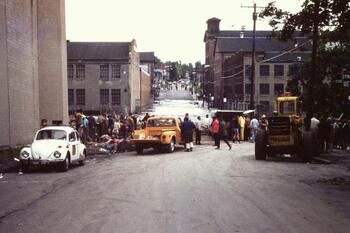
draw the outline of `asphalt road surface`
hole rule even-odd
[[[289,233],[296,232],[317,233],[350,232],[350,199],[349,168],[343,164],[336,163],[327,165],[319,164],[307,164],[288,158],[278,158],[265,161],[256,161],[254,157],[254,145],[250,143],[234,144],[230,152],[224,143],[219,151],[215,149],[208,140],[204,145],[196,146],[193,152],[184,152],[182,147],[178,147],[174,153],[168,154],[156,153],[152,150],[147,150],[141,157],[132,152],[110,155],[92,155],[84,167],[75,166],[66,173],[61,173],[49,168],[43,169],[35,169],[29,173],[21,175],[14,173],[5,174],[0,180],[0,232],[51,233],[125,233],[141,232],[146,233],[185,233],[189,232],[208,233],[224,232],[271,233]],[[328,182],[337,177],[341,182]]]
[[[48,169],[34,170],[30,173],[22,175],[16,173],[6,174],[0,182],[0,232],[25,232],[29,233],[48,232],[148,232],[152,233],[163,232],[259,232],[350,232],[350,185],[327,185],[319,182],[324,177],[346,177],[350,172],[338,165],[307,164],[289,159],[278,159],[266,161],[255,161],[253,154],[253,143],[234,144],[231,152],[224,144],[221,150],[215,150],[212,145],[197,146],[193,152],[184,152],[181,146],[173,154],[155,154],[151,149],[140,157],[133,152],[99,158],[97,155],[83,167],[77,166],[65,174]]]

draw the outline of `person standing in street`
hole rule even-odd
[[[203,127],[207,134],[208,135],[210,135],[212,122],[213,119],[209,117],[209,114],[206,114],[206,117],[203,121]]]
[[[265,114],[264,113],[261,117],[261,122],[260,120],[259,126],[263,129],[267,131],[268,129],[268,121]]]
[[[218,147],[218,146],[220,139],[219,135],[220,123],[217,117],[215,116],[211,126],[211,132],[214,139],[215,144],[214,145]]]
[[[235,143],[237,141],[240,143],[241,142],[239,132],[239,127],[240,129],[239,125],[238,120],[239,122],[239,115],[235,116],[234,116],[231,121],[232,138],[232,141]]]
[[[245,120],[242,114],[240,114],[238,121],[238,122],[240,129],[240,140],[243,141],[244,141],[244,134]]]
[[[315,113],[311,119],[310,128],[312,131],[316,131],[318,128],[318,126],[320,122],[317,118],[317,116]]]
[[[245,141],[249,141],[250,139],[250,122],[251,120],[249,116],[247,115],[245,115],[244,118],[245,122],[244,131],[244,139]]]
[[[255,115],[254,115],[251,121],[250,122],[251,138],[250,142],[251,141],[253,144],[255,141],[255,137],[256,137],[259,124],[259,123]]]
[[[196,121],[195,124],[196,128],[195,129],[196,138],[195,143],[196,145],[200,145],[201,143],[201,136],[202,126],[203,124],[201,119],[200,116],[198,116]]]
[[[195,129],[196,128],[193,122],[192,121],[191,122],[187,116],[186,118],[185,116],[184,121],[182,124],[182,128],[181,128],[184,139],[186,150],[188,152],[193,150],[193,132]]]
[[[134,119],[132,114],[130,111],[129,114],[127,118],[127,123],[129,131],[129,133],[135,132],[134,131],[136,126],[135,125]]]
[[[230,150],[231,150],[231,146],[229,142],[227,140],[227,132],[226,123],[222,118],[220,121],[218,142],[217,143],[217,148],[215,149],[220,149],[220,141],[222,140],[228,145],[229,149]]]

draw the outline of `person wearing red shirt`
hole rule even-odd
[[[215,143],[215,146],[219,147],[219,143],[220,137],[219,133],[220,129],[220,123],[217,117],[214,117],[214,119],[211,126],[211,132],[213,135]]]

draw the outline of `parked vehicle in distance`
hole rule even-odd
[[[76,130],[70,127],[66,126],[48,126],[37,131],[32,144],[25,147],[20,151],[20,160],[23,168],[28,170],[31,166],[38,165],[45,165],[54,164],[59,166],[60,170],[67,171],[72,163],[78,163],[83,166],[86,156],[86,146],[82,143]]]
[[[176,144],[183,144],[181,137],[180,119],[174,117],[152,117],[147,120],[145,129],[141,130],[137,130],[133,133],[132,137],[132,141],[135,145],[137,154],[142,154],[144,149],[151,148],[163,150],[169,153],[174,152]]]

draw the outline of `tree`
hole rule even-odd
[[[310,37],[312,41],[312,54],[310,62],[305,63],[300,74],[299,80],[303,87],[303,91],[302,95],[304,103],[304,107],[307,113],[307,118],[310,119],[313,113],[318,111],[317,106],[313,103],[318,103],[322,98],[319,93],[328,93],[332,90],[330,85],[324,82],[332,75],[329,71],[335,72],[333,65],[318,59],[323,59],[327,56],[332,56],[331,62],[338,62],[335,56],[348,51],[347,49],[341,49],[350,47],[350,8],[349,1],[339,0],[304,0],[301,11],[294,14],[283,10],[276,7],[274,2],[268,4],[268,6],[261,12],[260,17],[270,17],[269,23],[273,30],[273,35],[283,40],[288,40],[293,38],[299,32]],[[327,50],[326,47],[331,43],[337,46]],[[332,104],[331,100],[324,104]],[[330,98],[334,101],[338,98]]]

